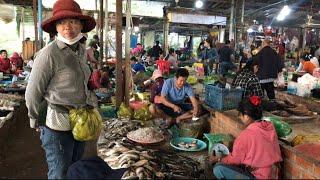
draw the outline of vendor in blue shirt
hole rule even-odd
[[[131,64],[132,70],[134,73],[137,73],[141,71],[145,72],[146,70],[145,71],[145,66],[137,60],[137,58],[133,56],[130,60],[131,60]]]
[[[172,120],[169,124],[176,123],[180,123],[181,121],[190,119],[197,116],[199,111],[198,102],[194,95],[192,88],[186,81],[189,75],[189,71],[184,68],[178,68],[174,78],[167,79],[164,83],[162,88],[160,101],[162,103],[157,105],[159,109],[163,111],[167,116],[171,117]],[[190,98],[191,104],[185,103],[186,98]],[[175,122],[174,120],[175,117]]]

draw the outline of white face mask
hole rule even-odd
[[[72,45],[79,41],[83,36],[82,33],[79,33],[78,36],[73,39],[69,40],[65,38],[60,34],[58,32],[57,39],[69,45]]]

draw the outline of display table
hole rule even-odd
[[[285,91],[277,91],[276,89],[275,94],[276,92],[276,99],[281,100],[289,100],[294,102],[298,104],[305,104],[309,110],[313,111],[314,112],[318,112],[316,113],[320,114],[320,100],[316,100],[316,99],[302,97],[295,95],[289,94]]]
[[[123,167],[121,164],[127,165],[125,163],[121,163],[126,161],[125,157],[140,156],[140,161],[146,159],[147,161],[144,166],[138,166],[144,168],[144,172],[149,172],[149,175],[144,178],[153,177],[152,179],[160,178],[161,177],[167,179],[194,179],[213,178],[212,171],[212,167],[208,160],[208,151],[206,150],[195,152],[185,152],[176,150],[170,146],[170,142],[171,136],[169,132],[165,130],[162,131],[166,139],[161,142],[152,145],[144,144],[139,144],[131,141],[126,138],[126,134],[132,130],[137,129],[139,123],[137,121],[127,120],[110,119],[106,123],[104,131],[101,134],[98,143],[98,155],[108,163],[111,167],[118,168]],[[128,172],[136,172],[137,167],[136,165],[128,164]],[[152,169],[152,173],[151,175],[148,169]],[[125,155],[130,153],[135,155]],[[120,163],[120,167],[116,165]],[[135,160],[137,163],[139,160]],[[130,159],[127,163],[131,161]]]

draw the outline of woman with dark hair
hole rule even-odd
[[[209,157],[212,163],[221,162],[216,164],[213,169],[213,172],[217,179],[272,179],[277,178],[277,168],[275,165],[282,160],[278,139],[275,129],[272,123],[267,121],[262,120],[262,108],[260,107],[261,99],[257,96],[252,96],[241,101],[238,108],[240,120],[246,127],[235,140],[232,153],[222,158],[214,156]]]
[[[172,48],[170,48],[169,51],[168,55],[165,57],[165,61],[166,59],[170,64],[170,70],[172,70],[174,72],[178,67],[177,56],[174,49]]]
[[[296,71],[296,72],[303,71],[304,71],[312,75],[313,74],[313,70],[318,67],[319,67],[319,65],[316,59],[316,62],[315,59],[312,59],[312,55],[308,53],[303,54],[300,58],[300,61],[299,66]]]
[[[246,63],[246,64],[236,76],[233,81],[232,84],[233,87],[242,87],[240,88],[244,89],[243,98],[246,98],[254,95],[258,96],[262,98],[264,94],[263,95],[263,91],[259,82],[259,80],[255,73],[258,71],[258,66],[257,61],[253,61],[251,60]]]
[[[204,50],[204,41],[201,41],[199,44],[198,48],[197,49],[197,54],[198,58],[201,58],[202,56],[202,54]]]
[[[212,41],[212,40],[208,38],[204,41],[204,45],[205,49],[203,50],[202,57],[203,62],[204,66],[205,75],[208,76],[211,72],[213,70],[213,66],[216,61],[217,56],[217,52],[215,48],[213,48]]]

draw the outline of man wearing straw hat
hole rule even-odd
[[[40,131],[40,138],[42,142],[42,147],[44,148],[48,165],[48,179],[60,179],[65,178],[69,166],[74,162],[80,159],[84,153],[85,142],[81,142],[74,139],[71,129],[69,119],[68,109],[72,108],[91,107],[96,107],[97,102],[95,96],[88,88],[88,81],[91,73],[87,64],[84,46],[79,42],[83,37],[82,33],[90,32],[96,25],[95,20],[91,17],[82,14],[80,7],[74,0],[57,0],[53,7],[53,16],[42,23],[43,30],[56,36],[55,40],[39,51],[35,59],[26,92],[26,103],[30,120],[30,127]],[[43,102],[47,103],[46,117],[42,119],[40,113],[43,108]],[[39,126],[39,122],[45,118],[45,122],[43,126]]]

